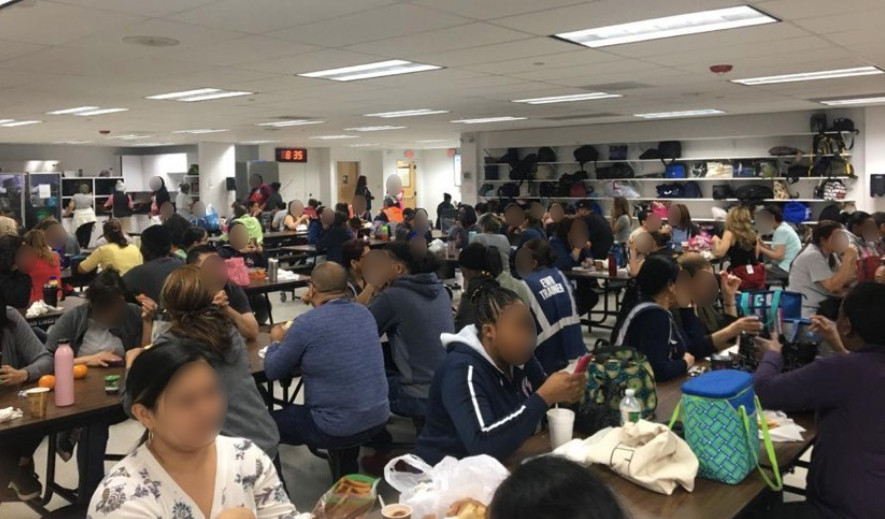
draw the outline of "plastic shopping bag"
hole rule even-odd
[[[366,516],[372,509],[377,498],[377,485],[381,480],[361,475],[349,475],[343,477],[325,494],[318,501],[312,512],[312,519],[357,519]]]
[[[406,455],[390,461],[385,468],[385,479],[392,487],[401,492],[400,503],[410,506],[413,510],[412,518],[421,518],[428,515],[434,515],[440,518],[445,517],[451,505],[464,499],[471,498],[485,505],[489,505],[497,488],[509,476],[509,472],[498,460],[486,455],[475,456],[457,460],[449,456],[432,468],[415,455]]]

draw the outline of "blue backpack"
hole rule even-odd
[[[665,175],[666,178],[677,179],[682,179],[687,177],[687,174],[685,165],[680,163],[671,163],[666,166]]]
[[[684,189],[683,198],[702,198],[702,193],[700,187],[698,183],[693,181],[691,181],[684,184]]]
[[[789,223],[796,225],[798,225],[805,221],[809,220],[811,217],[811,210],[809,206],[801,202],[791,201],[784,205],[783,212],[784,220]]]

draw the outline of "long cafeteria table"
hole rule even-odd
[[[55,323],[67,310],[80,306],[88,302],[85,298],[72,295],[67,297],[63,300],[58,302],[57,309],[41,315],[33,317],[25,317],[27,322],[32,326],[48,327]]]
[[[607,271],[592,271],[582,268],[577,268],[564,272],[567,278],[579,283],[584,282],[596,283],[601,281],[603,285],[601,297],[602,310],[591,309],[586,319],[582,319],[582,324],[592,327],[611,329],[612,325],[606,323],[609,318],[616,318],[620,308],[620,298],[623,287],[630,279],[626,272],[621,271],[615,276],[610,276]],[[608,294],[615,294],[615,303],[613,309],[609,302]]]
[[[250,285],[241,287],[246,294],[262,294],[267,304],[267,308],[271,308],[271,304],[269,294],[275,292],[281,292],[306,287],[310,279],[310,275],[298,274],[294,274],[294,278],[279,279],[273,283],[265,278],[260,279],[250,278]],[[274,324],[272,312],[269,312],[269,322],[272,327]]]

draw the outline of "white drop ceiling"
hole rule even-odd
[[[292,145],[317,145],[310,137],[345,134],[344,128],[371,126],[378,121],[363,114],[428,108],[451,113],[393,120],[409,129],[358,135],[347,144],[377,143],[378,147],[424,147],[420,141],[455,142],[464,127],[451,120],[503,116],[527,117],[518,121],[471,126],[470,131],[561,126],[555,119],[587,114],[587,121],[571,118],[566,124],[596,124],[634,120],[633,114],[716,108],[734,114],[803,110],[823,107],[811,99],[885,94],[885,75],[748,88],[728,82],[733,79],[874,65],[885,68],[885,3],[881,0],[595,0],[27,0],[0,11],[0,119],[43,120],[44,124],[0,129],[0,142],[36,143],[91,140],[97,145],[116,145],[97,133],[152,135],[150,142],[195,143],[210,137],[172,132],[197,128],[230,129],[209,139],[226,142],[273,140]],[[595,50],[549,38],[551,34],[743,4],[748,4],[784,21],[777,24],[618,46]],[[402,59],[446,67],[442,70],[344,83],[300,77],[296,74],[394,59]],[[256,92],[251,96],[195,103],[146,100],[145,96],[206,87]],[[535,106],[511,103],[513,99],[579,94],[598,91],[622,94],[621,98]],[[130,111],[94,117],[50,116],[45,112],[79,106],[124,107]],[[180,39],[179,46],[157,48],[125,44],[122,39],[133,35]],[[277,129],[256,125],[282,119],[321,119],[326,123]],[[710,65],[732,63],[735,71],[719,77],[709,71]]]

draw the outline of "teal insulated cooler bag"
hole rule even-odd
[[[760,420],[765,446],[774,471],[774,483],[759,465],[760,450],[758,417],[762,410],[753,390],[753,375],[745,372],[733,370],[722,370],[708,373],[687,382],[682,386],[683,396],[675,411],[670,424],[671,429],[682,411],[685,439],[699,460],[699,477],[729,484],[739,484],[757,467],[768,485],[775,490],[782,489],[782,481],[765,419]]]

